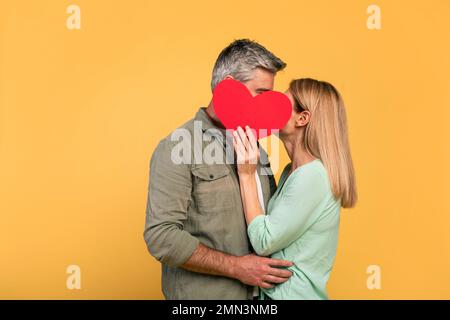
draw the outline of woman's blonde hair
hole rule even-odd
[[[294,98],[295,104],[294,108],[299,112],[306,110],[310,112],[310,120],[306,126],[303,138],[303,142],[305,150],[315,157],[320,159],[327,170],[333,194],[337,199],[341,199],[341,204],[343,208],[353,207],[356,203],[357,199],[357,195],[354,170],[348,139],[347,119],[344,104],[340,94],[330,83],[307,78],[294,80],[290,83],[289,90]]]

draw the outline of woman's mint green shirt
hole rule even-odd
[[[288,176],[292,164],[287,165],[281,175],[278,188],[268,204],[268,214],[257,216],[248,226],[248,236],[257,255],[292,261],[295,265],[287,269],[294,273],[289,280],[270,289],[260,288],[260,300],[266,295],[275,300],[302,299],[328,299],[326,286],[335,258],[337,246],[341,203],[333,196],[327,172],[320,160],[314,160],[297,168]]]

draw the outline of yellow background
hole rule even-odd
[[[355,210],[343,210],[337,260],[328,286],[331,299],[450,298],[450,207],[449,203],[450,71],[450,0],[410,1],[328,1],[263,1],[111,1],[1,0],[0,9],[0,298],[113,299],[158,299],[163,297],[160,288],[160,264],[147,253],[143,238],[149,158],[159,139],[193,116],[198,107],[210,101],[210,71],[220,50],[235,38],[251,38],[260,42],[287,62],[288,68],[277,76],[275,89],[284,90],[291,79],[308,76],[333,82],[343,95],[347,106],[352,150],[357,173],[360,200]],[[67,290],[66,285],[66,267],[72,264],[81,266],[82,290]],[[366,8],[374,2],[382,9],[382,30],[368,30]],[[382,273],[382,290],[369,290],[366,285],[368,265],[379,265]],[[81,7],[81,30],[68,30],[66,9],[72,3]],[[288,160],[283,153],[282,166]]]

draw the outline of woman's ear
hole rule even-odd
[[[310,111],[304,110],[297,115],[296,119],[295,124],[297,127],[301,127],[306,125],[309,123],[311,114]]]

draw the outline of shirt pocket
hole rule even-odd
[[[232,175],[229,168],[225,165],[220,165],[215,164],[211,165],[207,165],[194,167],[191,170],[194,179],[193,184],[193,193],[198,213],[203,215],[220,214],[229,214],[234,210],[235,204],[235,186]]]

